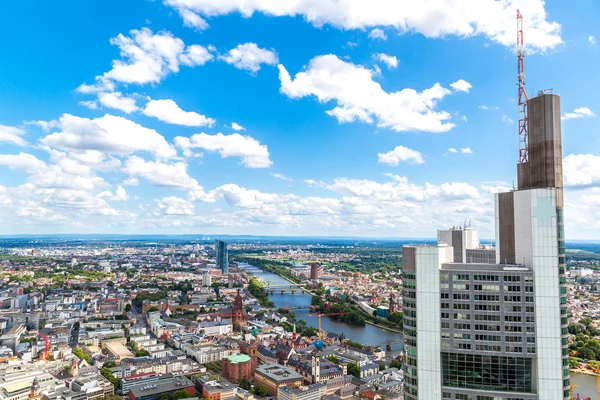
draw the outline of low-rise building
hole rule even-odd
[[[156,400],[163,394],[171,394],[182,389],[192,397],[196,397],[196,390],[193,382],[185,377],[177,377],[172,381],[163,383],[157,382],[144,385],[135,386],[131,388],[128,394],[130,400]]]
[[[325,394],[325,385],[317,383],[307,386],[302,386],[296,389],[290,387],[284,386],[279,388],[278,391],[277,398],[280,400],[320,400]]]
[[[120,361],[126,358],[130,358],[134,357],[134,354],[126,348],[123,344],[115,342],[106,343],[105,348],[108,352],[111,357],[117,357]]]
[[[267,364],[256,367],[254,376],[255,380],[255,385],[266,385],[268,392],[271,396],[276,396],[280,387],[286,386],[295,388],[300,386],[303,381],[303,377],[293,369],[274,363]]]
[[[211,381],[203,384],[202,397],[211,400],[225,400],[233,398],[235,396],[235,392],[236,386],[228,382],[216,381]]]

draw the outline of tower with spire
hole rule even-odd
[[[234,300],[233,306],[232,319],[233,327],[234,331],[242,332],[247,326],[247,319],[244,311],[243,302],[240,291],[238,288],[237,294]]]
[[[37,378],[38,377],[34,377],[28,398],[28,400],[40,400],[41,398],[39,382]]]

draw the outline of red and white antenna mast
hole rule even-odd
[[[523,17],[519,10],[517,10],[517,48],[518,70],[518,104],[519,114],[518,119],[519,141],[519,162],[522,163],[528,162],[528,128],[527,105],[528,98],[525,87],[525,76],[524,63],[525,53],[523,35]]]

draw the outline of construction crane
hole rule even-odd
[[[518,72],[518,121],[519,143],[519,163],[524,163],[528,162],[528,128],[527,105],[528,98],[525,87],[525,70],[524,63],[525,53],[523,31],[523,17],[519,9],[517,11],[517,50]]]
[[[45,343],[45,347],[43,355],[43,359],[44,359],[46,364],[48,363],[49,355],[50,340],[49,340],[48,336],[38,331],[38,335],[43,339]]]
[[[321,340],[323,338],[321,324],[321,317],[324,316],[334,316],[348,314],[348,312],[340,312],[338,313],[325,313],[309,314],[309,316],[317,316],[318,318],[318,336]]]
[[[570,400],[575,400],[575,396],[573,392],[573,389],[577,388],[580,385],[572,384],[571,384],[569,388],[570,390]]]

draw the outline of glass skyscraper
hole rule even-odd
[[[227,244],[223,241],[217,239],[215,242],[216,264],[217,269],[221,270],[223,274],[229,273],[229,266],[228,253]]]

